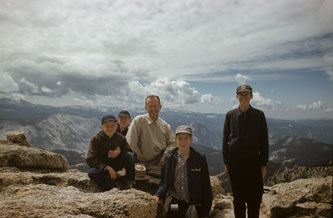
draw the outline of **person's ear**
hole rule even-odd
[[[146,104],[144,108],[147,112],[148,111],[147,108]]]

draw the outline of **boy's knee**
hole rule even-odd
[[[101,173],[100,172],[97,168],[89,168],[88,173],[89,178],[93,178],[97,175]]]
[[[131,161],[129,162],[134,164],[135,162],[135,157],[133,153],[132,152],[129,152],[125,153],[126,159],[129,161]]]

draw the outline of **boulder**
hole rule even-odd
[[[265,217],[270,217],[274,218],[283,217],[313,216],[317,217],[332,217],[332,176],[324,178],[317,178],[301,179],[288,183],[283,183],[272,186],[269,191],[263,195],[263,202],[261,206],[261,212],[267,216]],[[325,215],[330,214],[330,216]]]
[[[7,132],[6,136],[8,141],[13,142],[11,143],[17,144],[21,146],[32,147],[30,143],[27,140],[26,134],[23,132],[18,131],[15,131],[11,132]]]
[[[24,168],[47,169],[59,170],[64,171],[69,169],[68,161],[63,156],[49,151],[16,145],[12,145],[0,144],[0,167],[13,167]]]
[[[213,205],[213,209],[211,212],[210,218],[234,218],[233,203],[233,197],[229,196],[221,195],[223,194],[218,194],[214,200]]]
[[[1,194],[2,198],[0,202],[1,217],[102,217],[108,217],[121,218],[125,217],[132,218],[152,218],[156,217],[156,213],[157,205],[154,199],[147,193],[133,189],[122,191],[115,189],[101,193],[85,193],[72,186],[65,187],[57,186],[52,186],[44,184],[28,184],[30,185],[20,186],[12,185],[2,189]]]
[[[33,184],[44,184],[48,185],[65,187],[69,186],[73,186],[82,191],[83,192],[100,192],[100,191],[96,184],[88,177],[87,173],[83,173],[77,170],[69,170],[65,172],[56,172],[49,170],[35,170],[33,171],[21,170],[17,168],[6,167],[2,167],[0,170],[0,188],[4,188],[11,185],[15,185],[19,186]]]
[[[222,193],[222,190],[221,181],[219,180],[220,179],[214,176],[210,176],[210,180],[213,194],[213,198],[219,194],[220,193]]]

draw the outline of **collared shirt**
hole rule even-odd
[[[163,151],[167,152],[172,149],[176,147],[175,138],[173,134],[170,126],[167,122],[160,118],[155,121],[151,119],[148,114],[136,116],[131,123],[128,131],[126,137],[127,141],[139,160],[145,162],[149,162],[153,160]]]
[[[201,209],[199,211],[199,217],[208,217],[211,208],[212,202],[212,189],[211,185],[206,157],[202,155],[190,147],[190,154],[186,162],[188,166],[187,165],[187,169],[189,196],[189,204],[196,205],[201,205]],[[177,158],[178,148],[171,150],[166,156],[163,165],[161,169],[161,181],[157,190],[154,195],[159,196],[160,199],[167,197],[167,194],[171,189],[174,183],[176,165],[178,160]]]
[[[266,119],[264,113],[260,110],[253,108],[251,105],[248,110],[244,112],[239,108],[229,111],[226,115],[224,124],[223,137],[223,157],[225,165],[228,165],[231,158],[237,159],[241,158],[252,157],[258,157],[260,160],[262,166],[266,166],[268,159],[268,133]]]
[[[174,197],[180,200],[182,200],[188,203],[189,201],[188,179],[187,167],[187,163],[184,159],[182,155],[178,152],[177,153],[177,161],[175,169],[175,174],[174,181],[173,185],[170,190],[170,194]]]

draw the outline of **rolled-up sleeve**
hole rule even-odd
[[[138,119],[134,119],[130,125],[129,128],[127,135],[126,134],[126,139],[128,143],[130,148],[131,148],[134,153],[138,153],[139,148],[138,143],[139,145],[140,133],[139,124]]]

